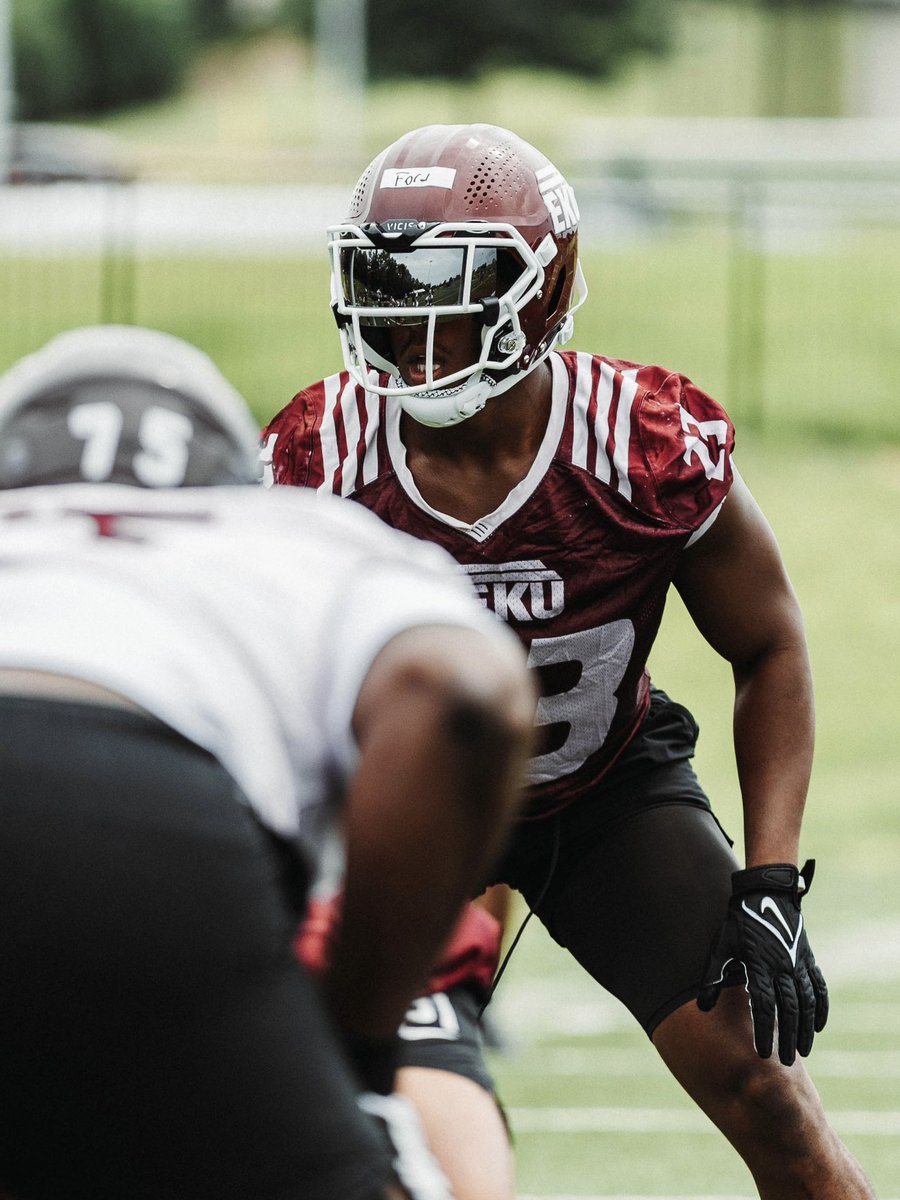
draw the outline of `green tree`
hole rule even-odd
[[[67,111],[73,99],[72,74],[82,73],[79,53],[63,15],[64,0],[18,0],[13,9],[13,27],[12,32],[16,115],[25,118],[43,117]]]
[[[13,45],[17,115],[24,119],[42,119],[106,111],[126,105],[161,98],[177,90],[201,41],[234,33],[240,26],[232,0],[15,0],[13,7]]]
[[[230,0],[190,0],[189,8],[194,29],[200,38],[205,39],[221,37],[234,32],[237,23],[234,13],[234,7]]]
[[[673,4],[670,0],[557,0],[552,6],[543,0],[442,0],[434,5],[415,4],[407,0],[367,0],[367,66],[370,79],[424,77],[472,80],[493,67],[525,66],[564,71],[597,78],[608,76],[628,59],[642,52],[662,52],[669,47]],[[295,30],[307,36],[313,32],[316,0],[285,0],[284,12]]]
[[[82,105],[88,111],[101,111],[166,95],[181,83],[192,52],[190,14],[182,5],[160,0],[67,0],[68,16],[86,71],[81,81]]]

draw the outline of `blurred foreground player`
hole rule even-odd
[[[462,907],[503,842],[529,747],[533,701],[520,647],[495,620],[479,611],[450,559],[350,506],[295,492],[265,493],[256,482],[256,430],[240,397],[200,351],[162,333],[98,326],[63,335],[0,378],[0,997],[0,1187],[27,1200],[290,1200],[446,1200],[447,1186],[393,1087],[395,1031]],[[343,917],[323,984],[315,983],[292,951],[297,922],[310,891],[330,876],[343,880]]]
[[[531,765],[528,808],[503,859],[483,880],[516,887],[556,940],[637,1018],[672,1073],[742,1156],[765,1200],[859,1200],[872,1194],[862,1172],[833,1131],[802,1062],[827,1018],[827,989],[812,954],[800,910],[814,865],[799,866],[800,833],[813,753],[813,696],[802,617],[770,527],[732,464],[733,427],[721,407],[686,377],[665,368],[563,349],[586,293],[577,250],[579,212],[573,189],[545,155],[506,129],[474,124],[413,129],[378,155],[356,184],[345,219],[328,230],[334,306],[345,370],[306,387],[270,423],[263,437],[270,481],[340,494],[455,557],[486,605],[521,636],[540,684],[540,743]],[[647,663],[671,586],[675,586],[702,635],[730,665],[734,676],[734,743],[744,814],[742,870],[691,766],[698,730],[690,713],[650,684]],[[445,1107],[442,1125],[457,1132],[473,1125],[470,1109]],[[433,1096],[443,1081],[436,1071],[424,1084]]]

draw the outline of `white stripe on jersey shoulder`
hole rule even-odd
[[[614,434],[613,464],[618,475],[618,490],[627,500],[631,499],[632,492],[628,469],[629,465],[632,422],[632,405],[637,392],[637,367],[622,372],[623,381],[620,387]]]
[[[362,484],[366,485],[374,481],[380,473],[380,465],[378,446],[379,416],[381,400],[377,393],[367,390],[364,394],[364,402],[366,413],[365,446],[362,467]]]
[[[595,385],[594,372],[595,356],[585,352],[576,352],[576,377],[573,404],[573,464],[591,472],[603,482],[610,483],[615,469],[617,490],[628,500],[632,493],[629,470],[633,402],[637,392],[637,367],[621,371],[622,381],[614,425],[611,458],[608,448],[610,429],[610,411],[615,389],[615,369],[607,362],[601,361],[599,383]],[[591,432],[595,441],[594,461],[588,461]],[[590,407],[592,399],[596,399],[596,411],[591,422]]]
[[[572,461],[574,465],[586,470],[593,469],[594,465],[588,466],[588,450],[589,446],[588,427],[588,409],[593,389],[593,381],[591,368],[592,356],[579,351],[576,355],[576,375],[573,402],[573,438]]]
[[[362,432],[359,408],[359,389],[356,383],[343,373],[329,376],[323,383],[325,405],[319,433],[322,457],[323,481],[317,490],[330,493],[338,490],[344,498],[356,489],[357,482],[357,454]],[[379,399],[375,393],[364,391],[363,402],[367,415],[362,476],[363,483],[371,482],[378,475],[377,446],[377,423]],[[345,437],[346,453],[342,458],[338,436],[337,413],[340,413]],[[340,472],[340,487],[336,486]]]
[[[333,375],[323,380],[324,408],[319,433],[320,446],[322,461],[323,481],[318,490],[329,493],[333,491],[336,476],[340,463],[335,415],[340,403],[342,375]]]

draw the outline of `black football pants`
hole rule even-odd
[[[0,1188],[36,1200],[369,1200],[390,1174],[390,1155],[355,1103],[354,1085],[310,980],[291,953],[303,873],[259,826],[227,773],[209,755],[158,722],[123,710],[34,698],[0,698]]]

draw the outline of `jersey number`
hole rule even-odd
[[[401,1038],[408,1041],[428,1039],[450,1041],[458,1040],[460,1036],[460,1024],[451,1001],[445,992],[437,992],[414,1000],[406,1015],[399,1032]]]
[[[531,760],[530,781],[536,784],[548,782],[575,771],[603,745],[614,718],[618,702],[617,691],[629,663],[635,640],[634,629],[631,620],[621,619],[602,626],[556,637],[534,639],[529,648],[528,665],[539,670],[566,664],[576,668],[576,681],[566,690],[540,697],[537,709],[537,725],[561,727],[562,745]]]
[[[137,478],[146,487],[174,487],[183,483],[188,465],[193,426],[188,416],[168,409],[153,406],[143,410],[137,432],[139,448],[133,459],[132,467]],[[94,482],[106,481],[112,475],[121,438],[124,418],[121,409],[110,401],[97,401],[74,406],[68,414],[68,428],[72,436],[84,442],[79,470],[85,479]]]

